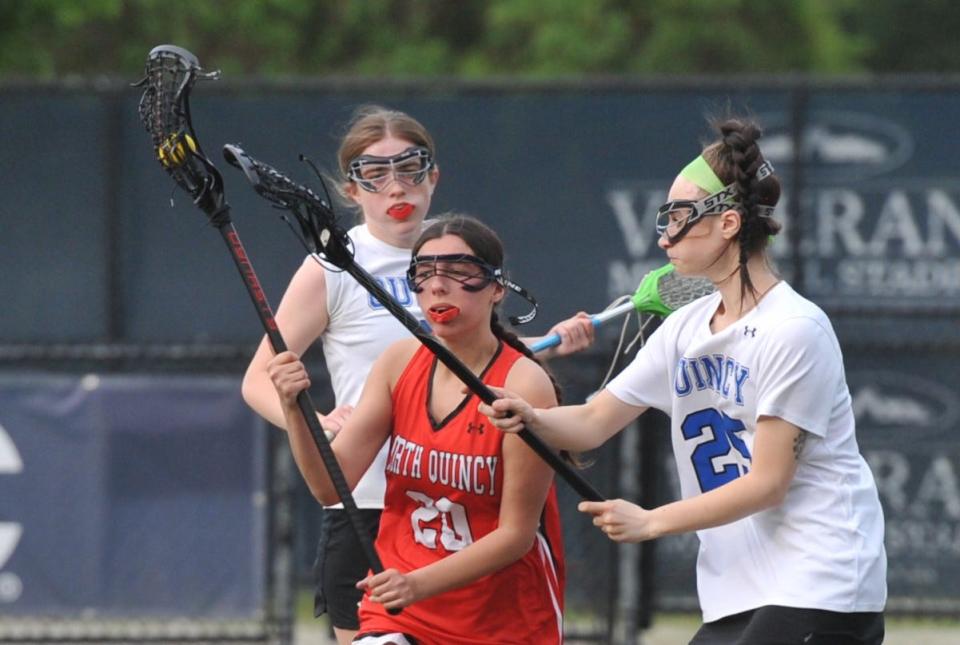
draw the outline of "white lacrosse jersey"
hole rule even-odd
[[[708,325],[720,302],[720,293],[710,294],[672,313],[650,338],[631,364],[608,385],[608,391],[627,404],[657,408],[670,415],[673,450],[683,498],[694,497],[748,473],[759,416],[779,417],[809,433],[784,503],[724,526],[698,531],[700,543],[697,565],[698,594],[705,623],[768,604],[844,612],[881,612],[886,602],[886,556],[883,542],[884,520],[874,479],[859,451],[840,347],[826,314],[782,281],[738,322],[715,334]]]
[[[367,377],[376,359],[395,341],[409,336],[411,332],[348,273],[325,268],[329,323],[321,338],[323,351],[337,405],[357,405]],[[380,286],[422,323],[423,317],[414,293],[409,289],[405,277],[411,256],[411,250],[390,245],[373,236],[366,225],[357,225],[348,232],[354,244],[356,262],[376,279]],[[358,508],[382,508],[386,484],[384,470],[389,444],[388,440],[356,486],[353,495]],[[315,258],[309,257],[304,262],[314,262]],[[343,508],[340,503],[333,508]]]

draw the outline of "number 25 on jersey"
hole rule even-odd
[[[691,461],[702,492],[707,492],[733,480],[749,471],[745,463],[742,467],[729,462],[718,470],[715,466],[715,460],[729,455],[732,450],[736,450],[742,457],[743,461],[749,463],[751,459],[749,449],[738,433],[746,429],[743,423],[714,408],[707,408],[689,414],[681,424],[681,431],[685,440],[692,440],[703,436],[708,430],[712,438],[697,445],[691,455]]]

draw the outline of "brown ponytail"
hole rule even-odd
[[[780,183],[775,175],[770,175],[761,180],[757,179],[757,173],[764,161],[757,141],[762,135],[760,128],[752,121],[736,118],[727,118],[711,123],[721,138],[704,148],[702,155],[724,185],[735,184],[738,194],[741,225],[737,240],[740,246],[739,267],[741,275],[741,297],[748,291],[757,296],[747,268],[749,258],[765,249],[770,236],[779,233],[782,224],[768,216],[761,216],[759,206],[774,207],[780,198]]]

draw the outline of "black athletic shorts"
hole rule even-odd
[[[689,645],[880,645],[885,637],[884,616],[882,612],[859,612],[849,613],[778,606],[766,606],[753,610],[737,614],[703,624],[691,641]]]
[[[356,583],[368,575],[369,563],[345,511],[341,509],[324,509],[314,568],[315,588],[315,618],[327,613],[333,626],[340,629],[359,630],[357,611],[363,592],[355,587]],[[375,540],[378,531],[381,509],[361,509],[360,513],[371,540]]]

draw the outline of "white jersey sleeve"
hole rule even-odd
[[[670,367],[668,360],[667,343],[672,342],[676,331],[670,330],[669,320],[657,329],[647,340],[629,365],[607,385],[606,389],[618,399],[627,404],[640,407],[652,407],[669,413],[671,408]]]
[[[768,336],[758,356],[757,383],[757,417],[764,416],[778,417],[809,432],[821,437],[825,436],[833,409],[830,404],[845,387],[840,350],[832,333],[828,332],[818,321],[807,317],[798,317],[780,322],[775,333]]]

